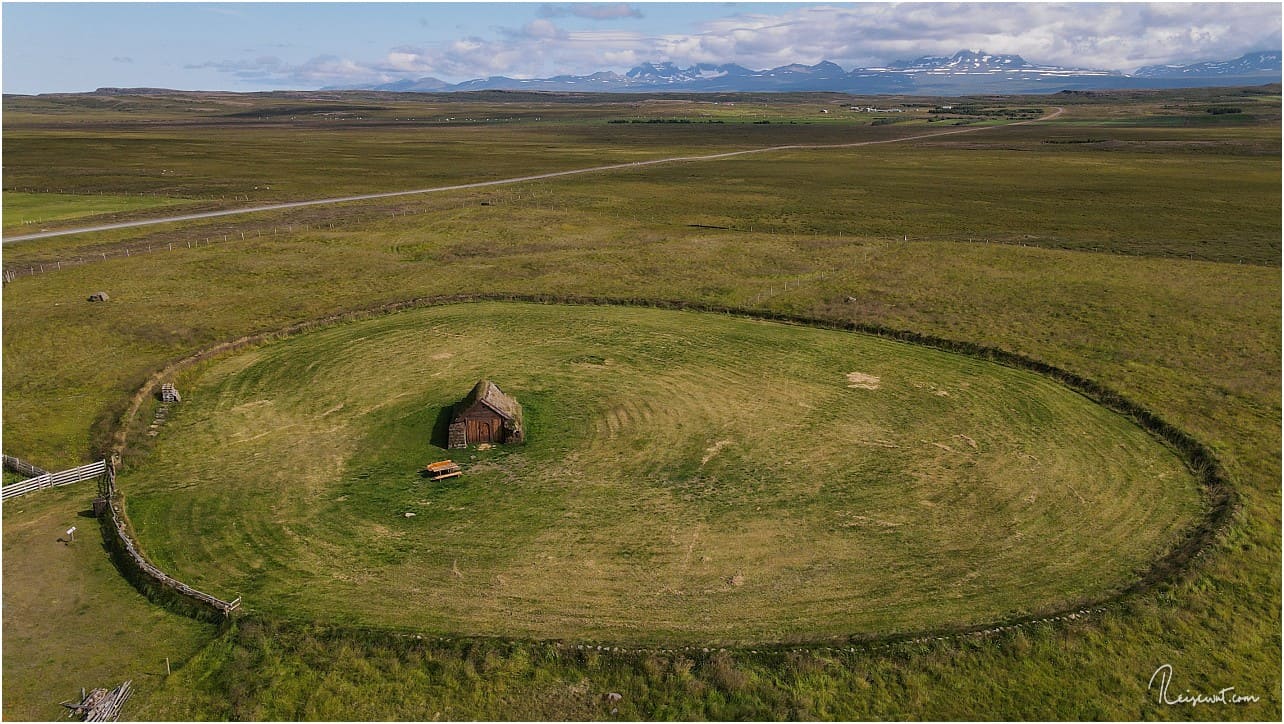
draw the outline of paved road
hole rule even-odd
[[[996,126],[971,127],[891,139],[820,145],[783,145],[705,155],[674,157],[553,172],[496,180],[412,190],[359,195],[293,202],[131,221],[95,226],[59,230],[5,237],[2,243],[9,243],[69,235],[212,218],[303,207],[462,190],[504,185],[582,174],[603,172],[662,164],[714,160],[768,152],[791,150],[836,149],[895,143],[958,134],[971,133],[1053,119],[1065,112],[1059,107],[1041,118]]]

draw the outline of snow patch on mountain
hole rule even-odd
[[[1132,76],[1144,78],[1178,77],[1235,76],[1277,75],[1281,74],[1281,53],[1277,51],[1261,51],[1247,54],[1233,60],[1204,62],[1186,65],[1174,64],[1145,66],[1136,71]]]
[[[515,79],[502,76],[471,80],[452,85],[433,78],[405,80],[366,88],[394,91],[558,90],[608,92],[689,91],[705,92],[824,91],[855,93],[901,93],[964,94],[980,92],[1055,92],[1064,89],[1170,87],[1189,84],[1227,85],[1237,78],[1261,78],[1262,82],[1279,81],[1281,70],[1280,51],[1250,53],[1236,59],[1183,65],[1146,66],[1130,76],[1117,71],[1037,65],[1016,54],[994,54],[979,50],[962,50],[951,56],[922,56],[912,60],[899,60],[880,67],[845,70],[837,64],[826,60],[813,65],[796,63],[765,70],[751,70],[736,64],[695,64],[683,68],[670,61],[642,63],[622,74],[607,70],[585,76],[561,75],[550,78]]]

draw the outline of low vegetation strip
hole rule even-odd
[[[279,337],[317,328],[339,321],[351,320],[406,308],[487,299],[584,304],[627,304],[707,311],[747,317],[772,317],[779,321],[822,327],[858,330],[889,338],[909,341],[955,352],[963,352],[1011,366],[1031,369],[1053,377],[1113,409],[1126,415],[1177,450],[1205,486],[1208,509],[1181,544],[1173,545],[1163,557],[1145,569],[1127,589],[1135,592],[1184,570],[1194,556],[1229,518],[1233,505],[1233,496],[1216,461],[1203,446],[1174,428],[1095,383],[1026,358],[997,350],[909,333],[789,315],[761,315],[738,309],[674,302],[573,297],[489,295],[462,295],[419,299],[338,315],[296,325],[279,332],[253,336],[215,347],[177,362],[156,375],[136,395],[128,413],[117,426],[116,445],[125,450],[125,432],[139,407],[162,377],[170,378],[182,369],[214,356]],[[981,625],[932,625],[933,630],[973,630],[986,627]],[[937,450],[954,446],[964,449],[970,447],[964,438],[935,444]],[[621,410],[621,420],[647,414],[645,409]],[[876,634],[862,632],[856,639],[881,638]],[[714,442],[713,455],[726,454]],[[1046,618],[1054,612],[1040,611],[1038,618]],[[729,587],[735,587],[735,575],[731,575]],[[697,457],[710,455],[708,450]]]

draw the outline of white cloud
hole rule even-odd
[[[321,55],[296,64],[290,64],[274,56],[262,56],[251,60],[219,61],[184,66],[188,69],[211,69],[230,74],[243,81],[276,87],[306,88],[329,85],[341,85],[388,82],[400,77],[397,73],[332,55]]]
[[[595,20],[607,20],[625,18],[643,18],[642,12],[631,4],[625,3],[574,3],[557,5],[547,4],[541,6],[539,13],[541,17],[550,18],[565,17],[569,15]]]
[[[692,34],[667,38],[663,46],[676,62],[704,60],[716,55],[754,68],[770,65],[793,53],[791,60],[812,63],[827,59],[848,66],[877,64],[924,55],[947,55],[964,48],[1020,54],[1037,63],[1130,71],[1143,64],[1207,58],[1227,58],[1262,48],[1260,38],[1280,31],[1280,13],[1278,5],[1219,3],[1188,4],[980,3],[937,4],[933,3],[871,4],[802,6],[779,15],[745,13],[710,21]]]
[[[645,61],[670,61],[678,64],[734,62],[754,69],[830,60],[846,68],[875,66],[925,55],[949,55],[963,48],[1020,54],[1033,63],[1130,71],[1143,65],[1231,58],[1249,51],[1280,47],[1280,6],[1266,3],[1139,4],[1035,3],[870,3],[793,6],[781,13],[742,12],[706,22],[690,32],[654,35],[623,30],[606,22],[641,16],[633,5],[620,3],[544,5],[535,18],[519,28],[496,28],[496,38],[464,37],[427,47],[396,47],[377,60],[362,62],[324,55],[294,66],[273,58],[203,64],[257,82],[350,84],[432,75],[455,81],[492,75],[530,77],[624,69]],[[601,29],[567,31],[553,20],[570,16],[603,20]]]
[[[428,72],[429,69],[423,60],[423,56],[412,49],[400,49],[389,52],[385,60],[387,69],[394,72],[417,73]]]
[[[524,37],[544,41],[562,38],[566,38],[566,33],[551,22],[551,21],[544,19],[536,19],[523,26],[521,34]]]

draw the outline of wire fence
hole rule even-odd
[[[397,217],[404,217],[436,210],[435,208],[416,210],[401,208],[361,213],[350,213],[347,217],[300,223],[280,223],[253,228],[239,228],[200,232],[174,240],[161,239],[145,243],[134,243],[99,251],[85,251],[60,259],[11,263],[4,265],[2,279],[7,284],[18,279],[109,260],[127,258],[158,252],[198,248],[234,241],[243,241],[313,231],[331,231],[359,224]]]

